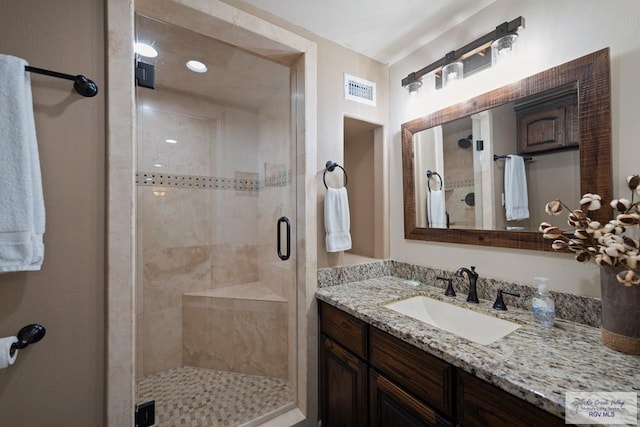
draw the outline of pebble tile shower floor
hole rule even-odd
[[[140,379],[137,383],[137,403],[143,403],[154,399],[156,403],[156,427],[235,427],[252,420],[259,416],[274,410],[293,400],[293,394],[287,382],[283,379],[191,367],[178,367]]]

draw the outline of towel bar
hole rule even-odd
[[[25,71],[36,73],[58,78],[74,81],[74,88],[76,92],[85,97],[94,97],[98,92],[98,86],[93,81],[82,75],[75,76],[41,68],[28,66],[25,66]]]
[[[493,156],[493,160],[496,161],[500,159],[509,159],[510,157],[510,155],[498,155],[494,154]],[[533,160],[533,157],[523,157],[524,161],[529,161]]]
[[[430,181],[433,176],[437,176],[439,180],[440,184],[440,188],[442,191],[443,187],[443,180],[441,176],[438,172],[429,170],[426,171],[427,179],[428,190],[431,191],[430,182]]]
[[[328,187],[326,181],[326,175],[327,171],[332,172],[334,171],[336,167],[337,167],[343,170],[344,176],[344,185],[346,188],[347,184],[347,174],[344,168],[338,164],[334,162],[330,161],[326,161],[325,169],[323,175],[323,182],[326,189],[328,189]]]

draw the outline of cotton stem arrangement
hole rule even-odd
[[[588,193],[584,195],[580,201],[580,209],[572,210],[559,199],[552,200],[545,205],[545,213],[556,217],[566,210],[568,214],[568,224],[571,228],[567,230],[563,230],[547,222],[541,222],[539,229],[545,239],[553,240],[551,246],[554,251],[573,253],[577,261],[584,263],[595,261],[599,266],[623,267],[627,268],[616,275],[617,280],[625,286],[631,286],[640,284],[640,277],[635,269],[640,268],[640,241],[625,234],[628,228],[640,224],[640,201],[635,201],[636,196],[640,196],[640,175],[632,175],[627,178],[627,185],[631,192],[631,199],[622,198],[612,200],[609,205],[618,213],[615,218],[605,224],[589,219],[588,212],[600,209],[602,201],[600,195]]]

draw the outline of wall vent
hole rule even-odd
[[[344,98],[350,100],[373,106],[376,106],[376,83],[344,73]]]

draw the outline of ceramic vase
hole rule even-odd
[[[629,354],[640,355],[640,285],[626,286],[619,282],[616,277],[618,273],[628,269],[621,267],[600,267],[602,315],[601,329],[603,344],[608,347],[621,352]],[[635,272],[640,275],[640,268]]]

